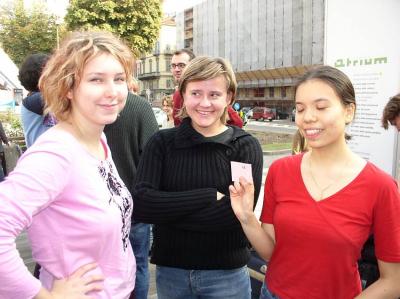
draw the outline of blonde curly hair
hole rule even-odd
[[[128,86],[132,85],[134,60],[130,49],[124,43],[112,34],[108,32],[93,32],[88,31],[86,32],[75,32],[71,34],[64,40],[59,49],[55,52],[47,63],[39,81],[39,87],[45,102],[45,113],[51,112],[59,121],[67,119],[71,111],[71,103],[67,96],[69,92],[80,83],[84,68],[91,59],[105,53],[113,56],[120,62],[125,72]]]

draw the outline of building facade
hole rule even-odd
[[[148,99],[151,104],[155,106],[160,106],[162,98],[166,95],[172,94],[174,91],[174,82],[170,67],[171,59],[173,54],[176,49],[176,30],[175,21],[171,18],[167,18],[162,21],[160,32],[160,36],[156,43],[155,47],[151,53],[143,56],[137,62],[137,72],[136,72],[139,83],[140,95]]]
[[[324,0],[250,0],[246,1],[238,0],[207,0],[190,9],[178,14],[176,18],[177,28],[177,48],[190,47],[190,41],[195,55],[206,55],[224,57],[232,63],[238,82],[238,90],[237,101],[243,106],[266,106],[289,114],[294,107],[293,88],[296,78],[315,65],[323,64],[324,34]]]

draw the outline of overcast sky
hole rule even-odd
[[[191,7],[206,0],[164,0],[163,7],[163,12],[170,15],[183,10],[187,8]],[[50,11],[56,14],[62,18],[66,12],[66,7],[68,4],[69,0],[46,0]],[[25,4],[29,7],[34,0],[24,0]],[[7,1],[13,1],[9,0]]]
[[[164,13],[169,14],[181,11],[185,9],[193,6],[199,3],[205,1],[203,0],[164,0],[163,9]]]

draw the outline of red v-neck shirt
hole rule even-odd
[[[265,184],[264,203],[260,221],[274,225],[276,240],[276,245],[269,264],[266,277],[268,288],[280,298],[309,298],[340,299],[353,298],[362,291],[357,265],[361,250],[370,233],[374,233],[376,257],[385,262],[400,262],[400,196],[395,181],[388,175],[369,162],[354,180],[336,193],[320,201],[315,201],[308,192],[302,179],[300,167],[303,154],[278,159],[270,167]]]

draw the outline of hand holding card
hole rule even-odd
[[[235,182],[239,182],[239,178],[242,177],[243,177],[249,182],[253,182],[252,171],[252,169],[251,164],[243,163],[239,162],[231,161],[231,165],[232,181]]]

